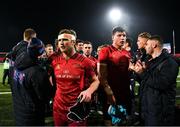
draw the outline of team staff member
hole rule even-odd
[[[38,60],[38,56],[39,56],[43,53],[44,49],[44,45],[43,45],[42,41],[36,38],[32,38],[31,42],[28,45],[26,52],[21,53],[16,59],[14,66],[13,83],[12,87],[13,107],[14,112],[15,122],[17,126],[41,126],[45,125],[45,103],[49,101],[51,90],[51,86],[49,81],[47,72],[39,66]]]
[[[13,76],[14,63],[16,59],[22,52],[26,52],[27,50],[28,43],[30,43],[32,38],[35,38],[36,36],[37,35],[35,30],[31,28],[28,28],[24,30],[23,35],[23,40],[17,43],[12,49],[13,50],[9,52],[7,57],[9,58],[10,63],[9,72],[10,82],[10,86],[14,85],[13,84],[12,79],[11,77]]]
[[[163,50],[163,42],[160,36],[156,35],[152,35],[148,40],[145,47],[146,53],[152,56],[152,60],[148,61],[148,66],[145,66],[142,61],[138,61],[132,69],[136,72],[141,80],[142,89],[140,89],[141,95],[140,103],[141,107],[141,117],[144,122],[145,127],[146,126],[165,126],[170,125],[170,126],[174,125],[175,106],[176,96],[176,80],[178,73],[179,70],[178,65],[175,61],[170,54]]]
[[[52,61],[52,68],[53,66],[56,82],[57,90],[54,98],[53,111],[54,122],[55,126],[77,126],[86,125],[86,121],[77,122],[68,120],[67,115],[69,108],[75,104],[78,97],[82,97],[81,102],[88,102],[91,100],[91,96],[98,87],[99,83],[99,81],[93,69],[93,67],[90,60],[82,55],[78,53],[77,54],[74,46],[76,41],[76,35],[75,31],[67,29],[62,29],[64,30],[61,30],[58,36],[58,46],[61,52],[61,54],[54,57]],[[92,78],[92,82],[89,87],[90,88],[84,89],[85,82],[84,84],[84,82],[87,77],[88,77]]]

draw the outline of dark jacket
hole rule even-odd
[[[18,56],[19,55],[23,52],[26,52],[27,50],[28,42],[21,40],[23,41],[21,41],[16,45],[13,47],[10,58],[14,61],[15,61],[15,60]]]
[[[140,95],[141,105],[141,115],[145,122],[145,125],[173,125],[174,113],[176,90],[176,80],[178,73],[179,70],[178,65],[175,61],[168,53],[164,52],[163,51],[160,56],[154,59],[149,62],[149,66],[145,72],[143,72],[140,76],[142,80],[141,83]]]
[[[15,119],[16,125],[25,125],[23,126],[30,125],[44,125],[45,118],[44,114],[45,110],[45,104],[48,100],[49,102],[50,94],[50,85],[48,77],[47,72],[38,65],[36,59],[31,58],[26,52],[24,52],[17,57],[14,66],[14,71],[12,91],[13,101]]]

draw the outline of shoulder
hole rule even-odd
[[[59,56],[61,55],[61,53],[55,52],[47,59],[51,62]]]
[[[47,60],[49,60],[49,64],[50,63],[53,65],[60,63],[63,57],[62,58],[62,54],[57,54],[59,53],[55,54],[51,55],[51,57]]]
[[[77,54],[75,59],[79,62],[80,62],[85,66],[92,65],[92,60],[91,60],[83,55],[78,53]]]
[[[160,56],[159,62],[158,60],[157,62],[158,64],[158,68],[162,68],[164,65],[164,68],[173,70],[179,68],[177,63],[169,53],[162,53]]]
[[[90,59],[91,60],[95,62],[97,62],[97,59],[95,57],[91,56]]]
[[[122,49],[121,52],[125,54],[129,54],[130,52],[124,49]]]
[[[99,51],[102,52],[109,51],[113,50],[113,49],[112,45],[108,45],[104,47]]]
[[[131,58],[131,53],[128,51],[124,49],[120,52],[128,58]]]
[[[80,62],[85,63],[91,60],[89,59],[83,55],[79,53],[76,53],[75,55],[75,59]]]
[[[15,44],[15,47],[23,46],[24,45],[28,45],[28,42],[21,40],[23,41],[18,42],[16,46]]]
[[[99,57],[98,55],[99,59],[101,57],[107,57],[109,53],[110,54],[112,51],[113,53],[113,49],[112,45],[108,45],[108,46],[102,48],[99,52]]]
[[[175,60],[170,54],[168,57],[168,59],[169,63],[176,67],[178,67],[178,64]]]

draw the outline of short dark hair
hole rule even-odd
[[[49,47],[53,47],[53,45],[49,43],[45,45],[45,48]]]
[[[91,45],[93,44],[89,41],[84,41],[83,44],[91,44]]]
[[[154,35],[150,37],[149,40],[154,40],[158,41],[159,44],[162,48],[163,44],[163,40],[161,36],[157,35]]]
[[[79,43],[84,43],[84,41],[80,39],[77,39],[76,42],[75,46],[76,45]]]
[[[132,47],[132,42],[134,41],[130,38],[127,38],[126,41],[127,44],[128,42],[129,47]]]
[[[116,27],[114,27],[112,31],[112,35],[113,35],[117,32],[126,32],[125,29],[121,28],[123,27],[118,26]]]
[[[77,38],[76,32],[74,30],[70,29],[62,29],[61,31],[60,29],[59,35],[66,33],[67,34],[71,34],[75,36]]]

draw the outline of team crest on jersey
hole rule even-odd
[[[17,83],[18,84],[23,85],[24,80],[25,76],[25,74],[23,72],[16,70],[15,69],[13,78]]]
[[[55,66],[56,67],[54,68],[59,70],[60,68],[60,64],[58,64]]]

